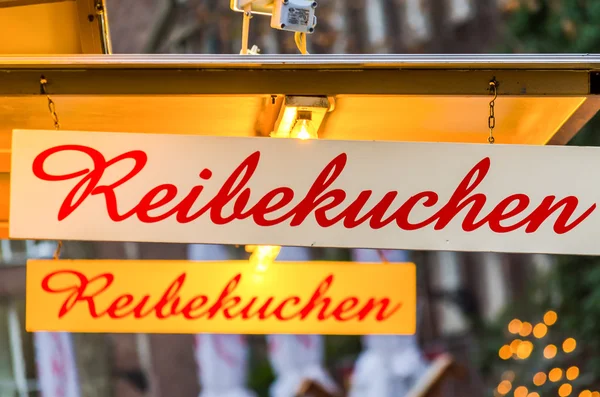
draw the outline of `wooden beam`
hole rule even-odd
[[[0,0],[0,8],[14,7],[19,6],[24,6],[41,4],[46,3],[51,3],[67,1],[76,1],[74,0]]]
[[[454,361],[451,355],[445,354],[436,359],[430,366],[427,372],[418,380],[416,385],[409,391],[407,397],[431,397],[443,381],[450,375],[454,365],[455,365]]]
[[[497,93],[501,96],[587,96],[590,89],[588,71],[569,71],[473,70],[469,71],[451,70],[387,70],[375,69],[353,70],[313,70],[299,69],[285,70],[275,69],[257,70],[215,69],[177,70],[173,69],[151,70],[144,68],[89,70],[46,70],[33,68],[29,70],[12,70],[0,67],[0,86],[0,96],[21,95],[40,95],[39,79],[42,73],[49,80],[48,88],[50,95],[245,95],[271,95],[275,94],[298,95],[448,95],[489,96],[489,80],[494,76],[500,83]]]
[[[556,132],[548,142],[547,145],[566,145],[597,113],[600,108],[600,96],[596,95],[589,95],[581,106],[580,105]]]

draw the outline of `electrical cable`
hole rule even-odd
[[[294,38],[296,45],[298,49],[303,55],[307,55],[309,54],[307,50],[307,44],[306,33],[300,32],[296,32],[294,36]]]

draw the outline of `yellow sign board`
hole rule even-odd
[[[411,263],[377,264],[326,262],[277,262],[268,266],[252,266],[246,261],[211,262],[104,260],[32,260],[27,262],[27,312],[26,327],[28,331],[51,331],[129,333],[220,333],[259,334],[329,334],[352,335],[375,334],[414,334],[416,327],[416,266]]]

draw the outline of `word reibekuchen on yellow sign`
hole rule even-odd
[[[286,262],[257,267],[245,261],[211,262],[167,261],[61,260],[33,260],[27,262],[27,303],[26,326],[28,331],[179,333],[304,334],[414,334],[416,326],[416,269],[414,264],[368,264],[325,262],[294,263]]]

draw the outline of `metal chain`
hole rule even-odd
[[[54,101],[52,100],[47,91],[47,86],[48,80],[43,76],[41,76],[40,81],[40,89],[42,94],[46,96],[48,104],[48,109],[51,115],[54,124],[54,128],[59,131],[60,125]],[[56,247],[55,251],[53,255],[53,259],[56,260],[60,259],[60,256],[63,245],[63,242],[59,240]]]
[[[389,263],[389,262],[385,253],[384,250],[380,249],[378,249],[377,252],[378,255],[381,261],[381,262],[386,264]]]
[[[497,97],[497,90],[498,82],[493,78],[489,83],[490,91],[493,95],[493,99],[489,102],[489,115],[488,120],[489,134],[488,141],[490,144],[494,144],[495,140],[493,133],[495,126],[496,121],[495,116],[495,110],[494,108]]]
[[[53,259],[56,260],[58,260],[60,257],[61,251],[63,246],[63,242],[59,240],[58,242],[57,240],[57,246],[53,255]]]
[[[50,113],[54,123],[54,126],[56,130],[60,129],[60,126],[58,116],[56,112],[56,107],[54,102],[50,97],[47,92],[47,88],[46,86],[48,82],[47,79],[43,76],[41,76],[40,81],[41,93],[47,97],[48,105],[48,109]]]

